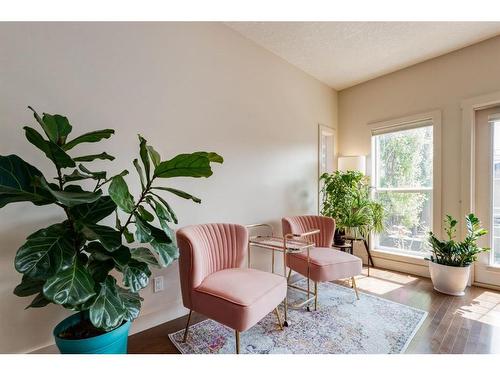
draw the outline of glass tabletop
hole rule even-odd
[[[249,239],[250,244],[258,247],[281,251],[283,251],[284,243],[284,237],[268,236],[254,236]],[[287,239],[286,242],[287,252],[301,252],[305,250],[314,246],[314,244],[310,242],[294,239]]]

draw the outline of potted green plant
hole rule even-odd
[[[68,140],[72,127],[67,118],[60,115],[44,114],[40,117],[33,109],[34,117],[44,132],[45,137],[32,127],[24,127],[27,140],[46,155],[54,165],[56,173],[55,182],[46,178],[41,171],[16,155],[0,156],[0,207],[17,202],[31,202],[37,206],[54,205],[60,208],[66,216],[64,221],[52,224],[31,234],[17,252],[15,258],[15,269],[23,275],[21,282],[13,292],[20,297],[35,296],[28,308],[38,308],[53,303],[76,312],[55,327],[54,336],[61,353],[126,353],[128,332],[131,322],[139,315],[142,299],[138,292],[148,285],[152,267],[168,267],[179,255],[171,223],[177,223],[177,217],[171,206],[159,193],[165,192],[200,203],[200,199],[183,191],[159,183],[163,180],[178,177],[208,177],[212,175],[211,162],[223,163],[223,159],[215,153],[199,152],[178,155],[168,160],[162,160],[158,152],[139,135],[139,158],[132,161],[140,178],[141,190],[138,199],[132,196],[124,178],[128,171],[110,177],[105,171],[96,171],[88,165],[96,159],[112,161],[114,157],[104,152],[92,155],[80,155],[75,151],[81,143],[97,142],[109,138],[115,131],[111,129],[97,130]],[[115,221],[114,227],[103,225],[102,221],[111,216]],[[107,196],[102,189],[109,184]]]
[[[456,241],[456,226],[458,222],[451,215],[446,215],[445,222],[445,231],[447,235],[447,240],[440,240],[430,231],[428,241],[431,247],[431,256],[426,260],[429,260],[429,269],[434,288],[439,292],[455,296],[462,296],[469,280],[470,268],[474,261],[476,261],[479,253],[489,251],[489,248],[482,248],[477,245],[477,240],[488,233],[483,227],[482,229],[479,219],[472,213],[465,217],[466,223],[467,235],[463,241]]]
[[[383,230],[384,209],[382,205],[370,198],[370,186],[368,182],[368,178],[362,173],[357,171],[336,171],[331,174],[325,173],[320,178],[323,184],[322,189],[322,205],[321,214],[335,219],[336,223],[336,231],[334,239],[335,243],[341,245],[344,243],[343,236],[345,234],[357,238],[366,238],[371,231],[378,233]]]

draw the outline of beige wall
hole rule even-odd
[[[431,110],[442,110],[442,212],[457,217],[461,215],[460,207],[461,125],[461,100],[500,90],[500,36],[463,49],[367,82],[339,92],[339,153],[345,155],[366,155],[370,153],[371,134],[367,123],[401,117]],[[424,268],[415,268],[413,272],[424,274],[428,271]]]
[[[73,124],[75,133],[109,127],[116,128],[116,136],[100,145],[87,145],[87,151],[106,151],[118,158],[112,164],[102,163],[114,172],[127,168],[132,172],[128,179],[137,193],[138,185],[131,161],[137,154],[137,132],[143,135],[167,158],[181,152],[214,149],[226,158],[210,179],[178,180],[175,185],[203,198],[202,206],[170,198],[182,225],[206,222],[273,222],[287,214],[315,213],[317,209],[317,155],[318,123],[337,127],[336,92],[300,71],[221,24],[203,23],[98,24],[4,23],[0,25],[0,154],[16,153],[51,175],[51,165],[23,138],[22,125],[33,124],[32,114],[25,108],[30,104],[40,111],[66,114]],[[15,297],[11,292],[21,277],[13,269],[14,254],[26,236],[36,229],[64,218],[59,209],[22,204],[6,206],[0,213],[0,352],[25,352],[52,344],[51,329],[68,313],[58,306],[38,309],[23,310],[30,300]],[[166,291],[153,295],[150,289],[144,291],[145,302],[141,318],[134,324],[133,332],[182,315],[185,311],[180,300],[177,264],[161,272],[166,277]]]

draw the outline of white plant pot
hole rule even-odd
[[[456,267],[438,264],[431,261],[429,261],[429,268],[431,277],[435,290],[442,293],[455,296],[463,296],[469,279],[470,271],[470,265],[465,267]]]

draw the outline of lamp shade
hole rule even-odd
[[[338,159],[338,170],[343,171],[358,171],[364,174],[366,173],[366,156],[340,156]]]

